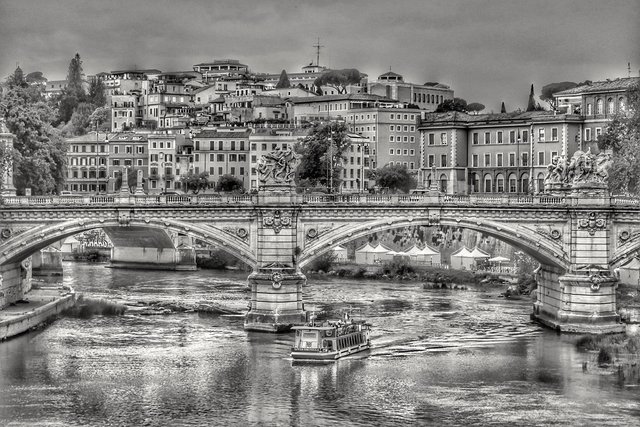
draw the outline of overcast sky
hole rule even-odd
[[[632,75],[638,76],[640,66],[640,0],[628,0],[283,0],[0,0],[0,77],[9,75],[18,63],[26,73],[39,69],[50,79],[64,79],[70,59],[76,52],[80,53],[86,74],[132,67],[157,68],[163,71],[191,70],[194,64],[218,58],[236,58],[257,72],[295,72],[315,59],[314,45],[319,36],[322,46],[320,64],[335,68],[357,68],[372,80],[390,68],[412,82],[438,81],[450,85],[458,96],[484,104],[490,109],[498,110],[503,99],[508,110],[525,107],[530,84],[534,82],[537,95],[543,85],[549,82],[594,80],[627,76],[627,62],[631,63]]]

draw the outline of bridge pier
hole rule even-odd
[[[23,299],[25,295],[31,288],[31,256],[20,262],[0,265],[0,309]]]

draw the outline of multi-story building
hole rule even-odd
[[[219,59],[212,62],[197,64],[193,65],[193,70],[201,74],[203,81],[208,82],[213,80],[217,80],[221,77],[226,76],[240,76],[248,73],[248,66],[239,62],[239,60],[233,59]]]
[[[148,135],[144,133],[123,132],[111,135],[108,138],[109,151],[108,168],[109,179],[108,187],[108,192],[114,192],[120,189],[115,187],[118,174],[128,171],[135,171],[142,170],[145,181],[148,176],[149,153],[148,142]],[[146,182],[143,181],[144,188],[148,189]],[[129,184],[134,185],[133,181]]]
[[[390,71],[379,76],[377,81],[368,85],[368,93],[378,95],[404,103],[416,105],[418,108],[429,111],[435,111],[438,105],[446,100],[454,98],[454,92],[449,86],[435,82],[428,82],[423,85],[413,83],[405,82],[402,75]]]
[[[155,79],[162,71],[155,69],[147,69],[145,70],[116,70],[109,73],[101,73],[97,76],[102,79],[105,87],[105,96],[116,95],[125,95],[133,93],[140,93],[142,90],[144,81]]]
[[[158,193],[176,190],[176,177],[180,175],[178,168],[179,164],[177,154],[180,146],[184,146],[185,136],[181,134],[155,133],[148,135],[148,150],[149,154],[148,167],[148,193]]]
[[[580,139],[582,120],[578,115],[559,114],[549,111],[534,111],[503,114],[472,115],[456,112],[425,114],[418,127],[420,134],[421,170],[420,183],[428,188],[435,179],[441,191],[461,194],[476,193],[530,193],[543,191],[543,184],[548,165],[556,155],[570,156],[576,151],[584,148]]]
[[[87,194],[106,193],[108,186],[108,160],[110,152],[108,141],[109,137],[106,133],[98,132],[89,132],[88,134],[72,138],[66,140],[67,144],[67,165],[66,178],[64,186],[64,190],[80,194]]]
[[[111,107],[111,132],[118,132],[130,130],[137,126],[139,122],[137,102],[138,97],[133,94],[129,94],[125,95],[110,95],[108,98],[108,103]]]
[[[361,135],[353,133],[348,133],[347,136],[351,143],[348,150],[344,153],[345,158],[342,164],[342,183],[341,192],[360,192],[367,191],[370,187],[370,183],[367,177],[367,172],[370,168],[369,149],[369,140]]]
[[[316,91],[315,80],[324,73],[332,71],[326,67],[311,63],[309,65],[302,67],[302,72],[298,73],[287,73],[291,87],[300,87],[307,90]],[[366,91],[368,75],[361,73],[361,78],[360,82],[346,86],[346,93],[350,94],[362,93]],[[258,75],[269,89],[274,89],[280,78],[280,73],[275,74],[270,74]],[[323,86],[320,88],[323,95],[339,95],[337,89],[329,86]]]
[[[190,121],[193,111],[193,105],[191,101],[190,87],[185,86],[185,80],[191,79],[193,76],[182,73],[164,73],[158,75],[156,80],[151,80],[144,82],[143,86],[142,95],[139,103],[143,126],[154,129],[157,128],[169,128],[183,126]]]
[[[44,93],[44,97],[48,99],[56,96],[61,95],[66,88],[68,84],[67,80],[51,80],[46,83]]]
[[[194,173],[208,172],[210,181],[213,185],[224,175],[231,175],[242,181],[245,189],[250,187],[250,163],[249,159],[250,147],[249,136],[252,130],[237,128],[219,128],[203,130],[193,136],[193,157]]]
[[[585,149],[590,148],[592,152],[597,152],[597,139],[604,131],[608,123],[616,114],[625,111],[628,102],[626,93],[632,86],[640,84],[640,77],[630,77],[588,83],[566,90],[554,94],[554,102],[559,110],[571,114],[578,114],[582,116],[583,120],[582,138]]]

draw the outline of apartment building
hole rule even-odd
[[[251,133],[251,129],[231,128],[204,129],[193,136],[193,159],[194,173],[198,174],[202,172],[209,172],[209,181],[213,184],[217,183],[220,177],[224,175],[231,175],[241,180],[245,189],[250,189],[250,144],[249,137]]]
[[[413,83],[405,82],[402,75],[390,71],[379,76],[376,82],[369,83],[368,88],[368,93],[382,96],[407,104],[412,104],[423,110],[430,111],[435,111],[438,105],[446,100],[454,99],[454,92],[449,86],[435,82],[428,82],[422,85]]]
[[[148,176],[149,153],[148,134],[144,133],[120,132],[109,136],[108,140],[109,150],[108,167],[109,181],[107,191],[114,192],[119,190],[116,186],[116,182],[119,173],[123,173],[128,170],[142,170],[145,181]],[[143,188],[147,189],[146,181]]]
[[[64,186],[64,190],[73,192],[79,194],[90,194],[103,193],[107,192],[109,178],[108,169],[108,162],[110,153],[108,141],[109,137],[106,133],[93,131],[81,136],[67,139],[67,163],[66,178]]]

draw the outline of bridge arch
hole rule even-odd
[[[0,265],[21,261],[36,252],[50,245],[55,242],[76,234],[93,229],[109,227],[126,227],[127,225],[145,228],[160,229],[164,231],[181,233],[218,247],[227,253],[240,259],[254,269],[257,265],[257,259],[248,242],[212,226],[187,223],[170,219],[164,220],[133,220],[124,225],[116,219],[93,221],[78,219],[55,224],[46,224],[23,232],[6,240],[0,247]]]
[[[612,256],[610,261],[610,265],[618,267],[625,263],[629,260],[629,257],[640,255],[640,231],[632,234],[625,243],[616,249]]]
[[[520,227],[516,228],[493,221],[483,220],[442,219],[437,223],[430,222],[428,218],[422,219],[391,218],[389,219],[372,221],[365,223],[353,224],[328,233],[306,247],[302,252],[298,261],[300,268],[304,267],[314,259],[328,252],[334,247],[371,234],[408,226],[452,226],[481,232],[504,242],[528,254],[543,265],[550,265],[568,271],[571,264],[568,255],[557,243],[528,229]]]

